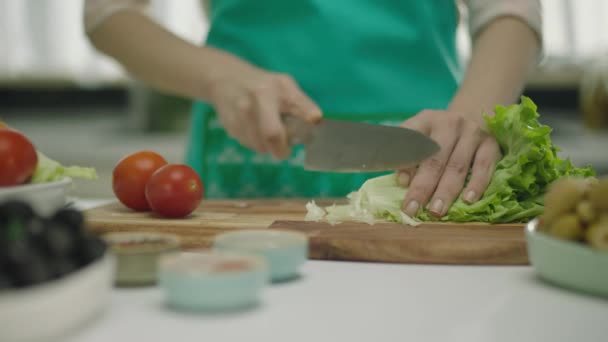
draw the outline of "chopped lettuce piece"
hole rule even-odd
[[[415,226],[420,224],[407,215],[400,209],[407,190],[397,185],[395,174],[389,174],[367,180],[359,190],[348,195],[349,203],[342,205],[333,205],[326,208],[327,214],[324,219],[333,224],[345,221],[357,221],[372,224],[383,221],[403,223]]]
[[[422,210],[415,218],[421,221],[479,222],[499,223],[525,222],[543,213],[543,195],[551,183],[562,177],[594,177],[595,173],[591,166],[580,168],[574,167],[569,159],[560,159],[557,154],[559,150],[550,139],[551,128],[540,124],[536,105],[528,97],[521,97],[521,103],[507,107],[499,106],[495,107],[495,116],[484,115],[489,132],[495,137],[502,151],[503,157],[497,164],[488,188],[480,200],[470,205],[465,203],[460,197],[450,208],[445,216],[439,219],[431,215],[428,210]],[[408,219],[401,217],[401,208],[407,189],[400,187],[394,174],[370,179],[357,191],[349,195],[349,205],[327,208],[329,213],[327,218],[344,220],[351,219],[368,222],[374,219],[396,222],[404,222]]]
[[[325,210],[316,204],[314,200],[312,201],[311,201],[306,204],[307,214],[305,218],[305,221],[320,221],[326,214]]]
[[[38,161],[37,166],[31,179],[31,183],[39,183],[57,181],[66,177],[75,178],[80,178],[89,180],[93,180],[97,179],[97,174],[94,168],[74,166],[63,166],[56,161],[49,158],[40,152],[38,150]]]

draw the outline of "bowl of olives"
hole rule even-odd
[[[526,237],[528,245],[528,254],[532,265],[541,278],[556,285],[594,295],[608,296],[608,180],[563,178],[553,183],[544,198],[545,209],[543,215],[527,224]]]
[[[60,339],[93,318],[106,307],[113,284],[115,262],[103,240],[87,231],[82,213],[74,209],[62,208],[49,215],[42,216],[26,202],[14,201],[0,202],[0,320],[2,327],[0,335],[8,341],[47,341]],[[31,321],[35,324],[23,324]]]

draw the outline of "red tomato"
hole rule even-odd
[[[12,186],[22,184],[28,181],[34,172],[37,165],[38,159],[35,147],[27,137],[21,133],[11,129],[0,129],[0,186]]]
[[[180,164],[170,164],[159,169],[151,176],[146,189],[146,197],[151,208],[154,212],[162,216],[175,218],[184,217],[192,213],[198,206],[202,200],[203,194],[203,186],[199,176],[193,169],[186,165]]]
[[[113,171],[113,178],[112,183],[114,193],[121,203],[133,210],[138,211],[146,211],[150,209],[146,199],[145,192],[146,185],[151,175],[162,166],[167,165],[167,161],[160,155],[151,151],[139,151],[125,157],[118,162]]]

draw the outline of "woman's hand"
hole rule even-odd
[[[281,119],[281,113],[299,116],[311,122],[315,122],[321,119],[321,112],[318,106],[307,96],[303,92],[292,78],[288,75],[270,72],[255,67],[235,57],[226,54],[214,75],[213,79],[208,84],[208,97],[217,112],[219,120],[230,136],[236,139],[245,146],[261,153],[271,153],[275,158],[282,159],[287,158],[291,150],[287,140],[286,131]]]
[[[213,105],[221,122],[229,134],[243,145],[260,152],[270,152],[279,159],[286,158],[290,152],[284,127],[280,118],[280,113],[300,116],[311,122],[321,119],[321,112],[317,105],[302,92],[294,80],[289,76],[266,71],[252,65],[234,55],[209,46],[200,47],[178,37],[150,18],[137,11],[118,11],[93,30],[87,32],[96,48],[119,61],[129,71],[130,75],[162,91],[204,101]]]
[[[420,131],[435,140],[441,147],[439,152],[421,163],[417,169],[399,170],[399,180],[402,186],[410,186],[404,202],[404,209],[407,214],[413,216],[422,208],[429,204],[429,210],[434,216],[441,217],[445,215],[450,207],[462,192],[464,202],[472,203],[478,200],[484,193],[491,179],[496,164],[501,157],[500,149],[495,139],[482,130],[480,124],[481,120],[471,120],[458,113],[445,111],[425,110],[404,122],[402,126]],[[462,191],[468,172],[472,167],[472,175],[466,189]]]

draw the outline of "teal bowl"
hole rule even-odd
[[[270,277],[273,282],[279,282],[289,280],[298,276],[300,267],[305,263],[308,258],[308,239],[306,235],[301,233],[275,230],[242,230],[218,235],[214,240],[213,246],[215,250],[239,252],[257,255],[265,258],[269,267]]]
[[[168,304],[174,308],[186,311],[231,311],[255,307],[259,302],[262,291],[269,281],[268,269],[265,259],[256,256],[213,251],[192,251],[162,256],[159,262],[159,284],[165,294]]]
[[[549,282],[557,285],[587,294],[608,297],[608,253],[596,251],[584,244],[562,240],[552,237],[538,230],[538,218],[528,223],[526,229],[527,248],[530,262],[540,277]]]

